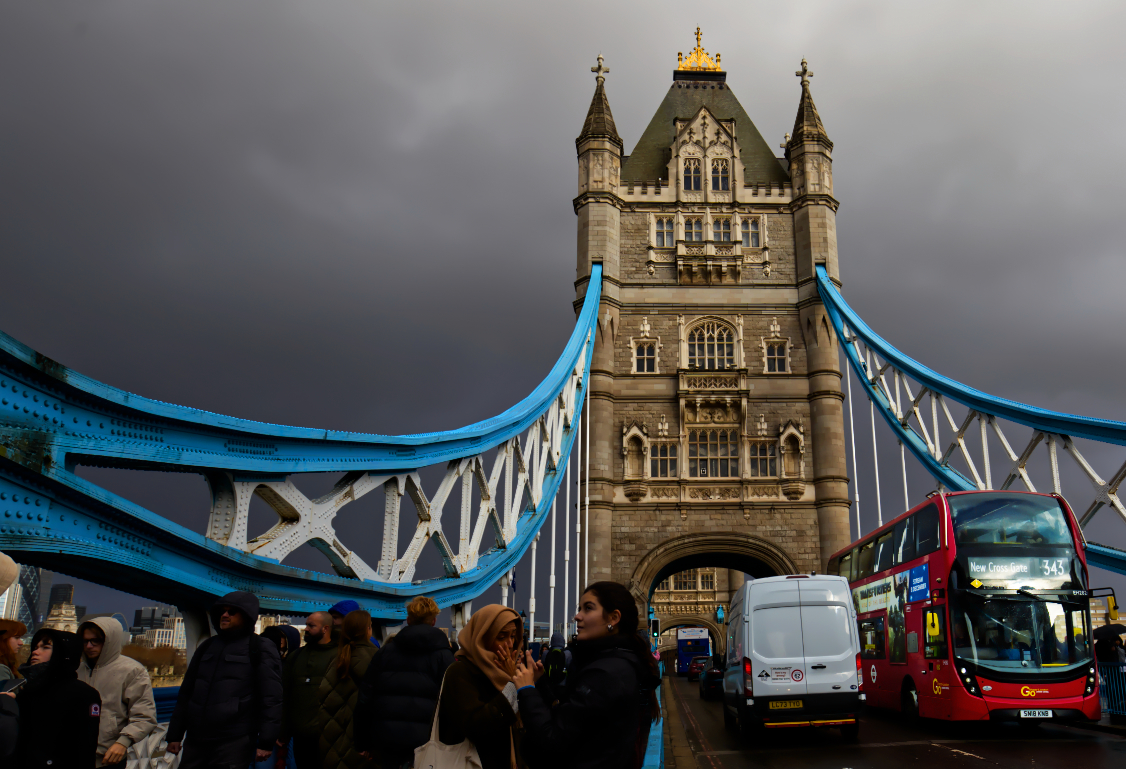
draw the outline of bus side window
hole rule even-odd
[[[945,659],[947,655],[947,643],[943,607],[939,606],[926,610],[924,614],[925,630],[924,629],[925,645],[924,657],[930,659]]]
[[[875,556],[875,541],[869,541],[860,546],[859,551],[859,558],[857,579],[862,579],[872,575],[873,571]]]
[[[839,557],[833,557],[828,563],[827,569],[826,573],[830,575],[835,575],[839,574],[839,565],[840,561]]]
[[[941,542],[939,527],[940,516],[936,505],[931,504],[912,516],[916,519],[917,541],[915,555],[917,557],[933,552],[939,549]]]
[[[896,564],[903,563],[912,560],[915,556],[914,517],[910,516],[899,522],[894,530]]]
[[[852,579],[851,575],[852,553],[850,552],[843,555],[840,560],[839,570],[838,574],[848,580]]]
[[[877,553],[875,571],[881,572],[891,568],[893,564],[892,561],[892,547],[893,532],[889,532],[878,538],[876,545]]]
[[[858,627],[861,644],[861,658],[866,659],[885,659],[885,619],[881,617],[873,617],[865,620],[859,620]]]

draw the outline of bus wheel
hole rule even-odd
[[[736,718],[728,707],[725,702],[722,706],[724,723],[724,725],[726,730],[730,732],[736,731],[737,727]]]
[[[844,725],[840,727],[841,737],[847,742],[855,742],[858,740],[860,724],[858,720],[853,723]]]
[[[906,722],[910,724],[916,724],[919,718],[918,694],[913,683],[907,682],[902,690],[901,701],[901,711]]]

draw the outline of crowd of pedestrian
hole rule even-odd
[[[489,605],[474,613],[453,643],[435,625],[440,609],[432,599],[418,596],[407,605],[407,625],[381,647],[373,636],[371,615],[351,600],[307,616],[303,636],[292,626],[276,626],[254,633],[260,605],[254,594],[238,591],[220,598],[210,613],[215,633],[194,650],[167,729],[167,754],[177,755],[183,769],[402,769],[413,766],[462,767],[474,755],[481,769],[636,769],[642,764],[650,726],[659,713],[654,691],[660,680],[630,592],[615,582],[598,582],[583,592],[575,621],[577,635],[565,650],[558,634],[541,661],[528,648],[521,616],[507,606]],[[16,664],[24,626],[0,620],[0,766],[15,769],[77,769],[126,766],[128,748],[150,736],[158,727],[152,687],[145,667],[121,654],[125,633],[116,619],[100,618],[79,625],[77,634],[44,628],[34,635],[27,664]],[[0,591],[11,562],[0,553]]]

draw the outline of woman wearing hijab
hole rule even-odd
[[[576,769],[638,769],[643,763],[650,727],[661,713],[654,692],[659,682],[658,670],[647,640],[638,634],[639,616],[633,595],[621,584],[607,581],[592,584],[583,592],[575,619],[577,631],[572,662],[567,671],[567,683],[563,693],[551,691],[548,685],[535,686],[545,669],[541,663],[533,661],[530,654],[520,661],[514,680],[517,687],[521,716],[526,732],[524,742],[530,767],[563,766]]]
[[[16,701],[19,707],[19,739],[14,766],[24,769],[78,769],[82,767],[94,768],[97,755],[101,702],[97,690],[78,680],[77,670],[82,658],[82,646],[77,634],[50,629],[40,629],[32,639],[32,651],[29,661],[19,668],[27,683],[16,692]]]
[[[518,769],[523,766],[517,755],[518,735],[514,733],[518,726],[516,688],[512,681],[516,668],[516,647],[523,635],[522,621],[514,610],[501,605],[488,605],[475,612],[458,636],[460,648],[445,676],[438,709],[440,741],[448,745],[458,744],[467,739],[476,747],[484,769]]]

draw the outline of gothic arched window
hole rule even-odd
[[[756,248],[760,247],[760,227],[758,219],[743,219],[741,224],[742,244],[743,248]]]
[[[655,243],[656,247],[673,247],[675,244],[674,240],[673,221],[671,218],[658,218],[656,221],[656,238]]]
[[[713,219],[713,241],[720,242],[731,242],[731,222],[730,218],[724,217],[718,217]]]
[[[702,219],[698,217],[685,218],[684,226],[685,230],[684,241],[703,241],[703,230]]]
[[[734,368],[735,364],[734,343],[734,334],[731,329],[713,321],[696,326],[688,335],[688,368],[702,370],[720,370]]]
[[[768,373],[785,373],[787,369],[786,341],[775,341],[766,344],[766,368]]]
[[[689,433],[688,450],[689,477],[736,477],[738,473],[738,452],[739,445],[738,432],[734,430],[694,430]]]
[[[684,189],[687,191],[697,191],[701,190],[701,164],[699,158],[690,158],[685,160],[684,165]]]
[[[711,167],[712,191],[727,191],[729,188],[729,167],[727,159],[713,159]]]

